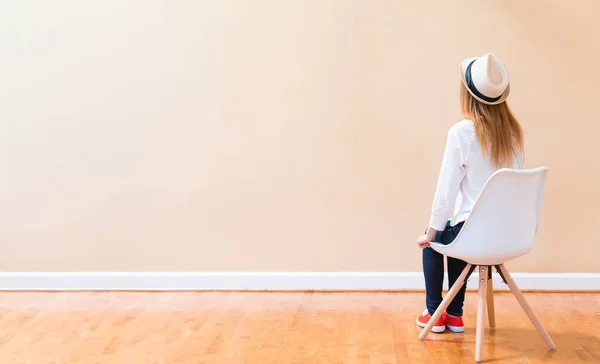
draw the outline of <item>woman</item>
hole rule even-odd
[[[523,132],[518,122],[511,113],[506,103],[510,90],[507,72],[502,63],[493,54],[487,54],[481,57],[467,59],[460,63],[461,84],[460,103],[464,120],[451,127],[448,134],[432,210],[429,226],[425,234],[418,238],[417,243],[422,249],[423,266],[426,288],[426,309],[417,319],[417,324],[424,328],[442,300],[444,269],[443,256],[429,247],[432,241],[448,245],[455,239],[488,178],[500,168],[523,168],[524,154],[524,141]],[[446,327],[453,332],[464,332],[464,324],[462,318],[466,284],[451,302],[446,311],[431,330],[439,333],[445,331]],[[452,286],[466,265],[464,261],[448,257],[447,261],[449,286]]]

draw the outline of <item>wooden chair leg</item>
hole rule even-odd
[[[482,362],[482,351],[483,345],[486,308],[487,299],[486,298],[488,275],[488,271],[489,267],[483,266],[479,266],[479,277],[478,300],[478,304],[476,330],[476,353],[475,358],[477,362]]]
[[[547,345],[550,350],[555,350],[556,346],[552,339],[539,320],[525,299],[525,298],[508,271],[504,265],[500,265],[499,267],[503,275],[505,280],[511,291],[543,339]]]
[[[489,323],[490,329],[494,329],[496,325],[495,318],[495,311],[494,300],[493,285],[491,275],[491,267],[488,267],[487,293],[487,306]]]
[[[465,283],[466,278],[471,268],[471,264],[467,264],[463,271],[449,291],[448,293],[441,303],[438,308],[432,316],[426,326],[422,331],[419,336],[419,340],[424,340],[443,313]]]

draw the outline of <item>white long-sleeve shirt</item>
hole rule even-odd
[[[438,231],[444,230],[447,222],[452,216],[451,222],[452,226],[467,219],[482,189],[489,178],[497,169],[488,158],[484,157],[471,120],[464,120],[450,127],[447,138],[446,145],[433,204],[429,226]],[[514,157],[512,168],[523,168],[523,158]]]

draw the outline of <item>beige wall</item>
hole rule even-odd
[[[600,219],[600,166],[598,155],[600,120],[597,106],[600,81],[600,2],[596,1],[273,1],[113,0],[101,2],[13,0],[0,5],[0,266],[5,271],[117,270],[122,271],[243,270],[270,271],[420,271],[420,252],[413,241],[428,221],[446,130],[459,119],[457,62],[466,57],[492,51],[507,63],[513,82],[512,106],[529,135],[528,166],[548,165],[550,172],[539,240],[532,254],[510,264],[514,272],[600,272],[598,230]]]

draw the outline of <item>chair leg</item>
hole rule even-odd
[[[419,336],[419,340],[424,340],[443,313],[465,283],[468,274],[470,273],[471,265],[467,264],[463,271],[449,291],[448,293],[430,319],[427,325],[422,331]]]
[[[555,350],[556,346],[552,339],[539,320],[525,299],[525,298],[508,271],[504,265],[500,265],[499,267],[502,273],[507,284],[515,297],[545,342],[550,350]]]
[[[487,301],[486,296],[487,291],[488,271],[489,267],[483,266],[479,266],[479,279],[478,298],[478,302],[476,334],[476,353],[475,358],[477,362],[482,362],[482,351],[484,335],[484,331],[486,311],[486,305]]]
[[[493,284],[491,274],[492,270],[491,267],[488,267],[487,293],[487,306],[489,323],[490,329],[494,329],[496,325],[495,318],[494,294],[493,289]]]

